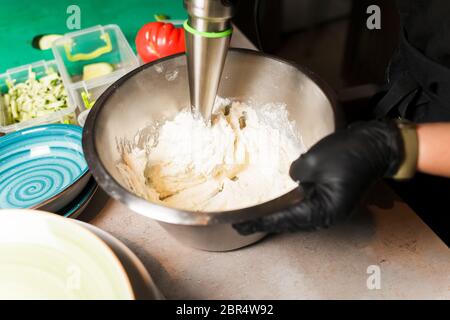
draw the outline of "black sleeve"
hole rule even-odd
[[[402,26],[407,39],[412,45],[429,58],[445,66],[450,67],[450,1],[446,0],[397,0],[397,4]]]
[[[427,122],[450,121],[450,7],[450,0],[397,0],[398,9],[401,22],[398,50],[391,60],[387,74],[387,84],[385,90],[376,97],[375,117],[400,117],[419,122]]]

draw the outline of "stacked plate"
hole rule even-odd
[[[74,125],[50,124],[24,129],[0,138],[0,209],[11,208],[28,208],[44,210],[59,214],[68,217],[75,217],[83,210],[92,198],[97,189],[96,181],[92,179],[82,152],[82,128]]]
[[[162,297],[145,268],[136,256],[122,243],[107,233],[91,225],[82,222],[35,210],[6,210],[0,210],[0,299],[161,299]]]

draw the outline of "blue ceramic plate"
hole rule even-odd
[[[57,212],[60,215],[69,218],[77,218],[84,210],[92,199],[94,195],[98,188],[98,186],[94,178],[91,178],[86,186],[80,194],[72,201],[66,206]]]
[[[88,182],[88,167],[83,155],[81,138],[82,134],[82,128],[74,125],[50,124],[24,129],[0,138],[0,208],[42,208],[44,204],[55,211],[66,205],[78,195]],[[70,189],[77,184],[82,184],[77,186],[75,191]]]

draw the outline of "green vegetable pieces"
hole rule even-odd
[[[6,113],[6,122],[9,124],[21,122],[47,115],[65,108],[67,108],[67,93],[63,85],[61,77],[54,70],[49,70],[46,75],[38,79],[30,67],[28,79],[22,83],[16,83],[13,81],[7,81],[8,92],[3,96]]]

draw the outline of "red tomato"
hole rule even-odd
[[[152,22],[144,25],[138,32],[135,41],[138,54],[145,63],[153,61],[160,58],[185,51],[185,46],[184,29],[180,28],[175,28],[173,24],[160,22]]]

